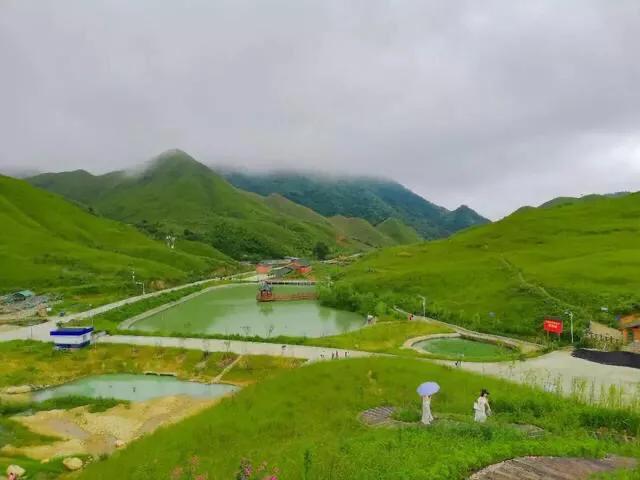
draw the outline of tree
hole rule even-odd
[[[313,249],[313,252],[315,256],[318,260],[322,260],[326,259],[326,258],[329,253],[329,247],[323,242],[318,242]]]

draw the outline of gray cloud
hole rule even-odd
[[[17,165],[45,170],[87,169],[98,173],[137,164],[168,148],[180,147],[206,163],[221,163],[256,168],[296,168],[393,177],[429,199],[452,208],[463,202],[496,219],[524,204],[538,204],[554,196],[640,189],[640,5],[637,1],[579,0],[562,2],[462,1],[261,1],[85,0],[6,0],[0,3],[0,165]]]

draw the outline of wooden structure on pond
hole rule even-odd
[[[267,282],[261,282],[257,295],[257,301],[260,302],[286,301],[315,300],[317,299],[317,294],[315,291],[299,292],[280,294],[275,294],[272,285]]]

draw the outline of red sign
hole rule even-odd
[[[551,333],[555,333],[559,335],[562,333],[563,329],[563,324],[562,320],[552,319],[545,319],[543,325],[544,330]]]

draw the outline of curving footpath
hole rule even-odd
[[[107,336],[98,337],[97,343],[123,344],[153,346],[161,348],[168,347],[220,352],[231,352],[241,355],[256,355],[285,356],[313,361],[322,360],[330,360],[332,353],[339,352],[339,359],[371,356],[375,354],[367,352],[352,350],[335,349],[323,347],[272,343],[229,340],[168,337],[140,336],[117,335]]]

